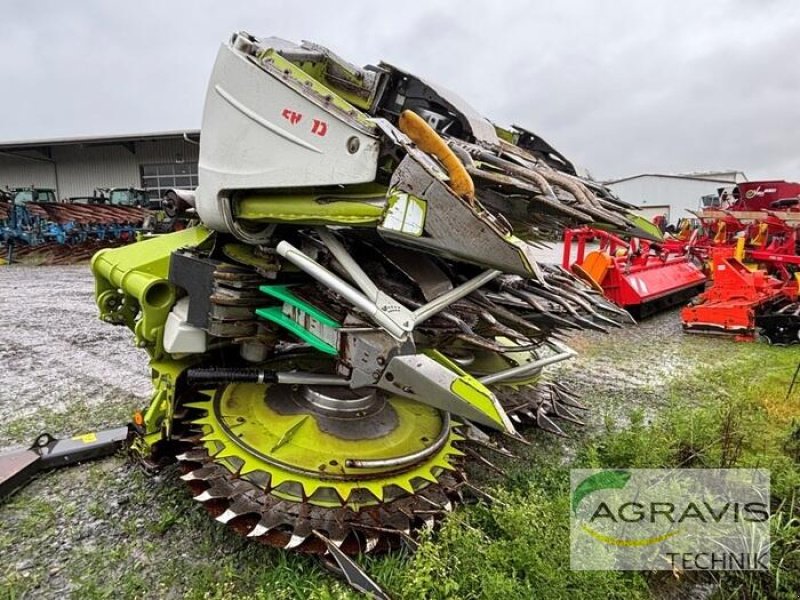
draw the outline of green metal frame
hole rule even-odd
[[[165,353],[162,344],[164,327],[168,315],[177,299],[178,291],[168,279],[171,253],[182,248],[199,246],[211,238],[212,232],[204,227],[196,227],[148,239],[135,244],[114,249],[101,250],[93,257],[91,265],[95,280],[95,293],[101,320],[127,326],[135,335],[137,345],[149,352],[154,388],[153,395],[139,425],[144,431],[142,436],[134,441],[132,448],[143,455],[149,455],[155,443],[170,436],[178,388],[177,383],[182,372],[199,359],[195,357],[176,359]]]

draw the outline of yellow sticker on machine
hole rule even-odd
[[[73,440],[80,441],[84,443],[91,443],[97,441],[97,435],[92,432],[72,437]]]

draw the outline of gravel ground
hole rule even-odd
[[[7,426],[9,422],[34,415],[41,410],[62,412],[78,403],[83,403],[90,409],[118,404],[139,404],[149,396],[150,385],[145,354],[132,346],[132,336],[126,328],[109,326],[99,320],[93,294],[93,281],[87,265],[64,267],[5,267],[0,270],[0,361],[3,367],[0,379],[0,437],[0,447],[15,441],[9,434]],[[59,429],[51,433],[69,433]]]
[[[197,569],[211,569],[245,542],[209,520],[188,498],[172,470],[151,478],[119,456],[51,473],[37,480],[0,508],[0,593],[4,586],[12,592],[6,597],[42,598],[87,597],[181,597]],[[125,423],[133,409],[145,405],[150,387],[145,354],[134,348],[130,332],[99,322],[93,299],[93,282],[87,266],[30,268],[14,266],[0,270],[0,448],[23,444],[45,430],[55,435],[73,435],[87,429]],[[609,416],[623,421],[634,407],[654,414],[667,400],[666,386],[671,380],[704,363],[705,357],[723,355],[727,341],[682,335],[676,310],[646,321],[640,327],[628,327],[608,333],[586,332],[570,336],[569,343],[582,355],[553,369],[550,374],[572,383],[593,409],[587,416],[587,434],[607,424]],[[531,432],[538,440],[535,445],[569,458],[570,443]],[[265,565],[290,559],[258,547]],[[568,431],[582,431],[568,424]]]

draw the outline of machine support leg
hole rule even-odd
[[[126,444],[131,433],[130,428],[126,426],[89,433],[66,439],[57,439],[46,433],[40,435],[30,448],[0,455],[0,500],[5,499],[32,480],[40,472],[111,455]]]

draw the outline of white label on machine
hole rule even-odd
[[[416,197],[410,196],[406,193],[398,193],[391,197],[389,203],[389,207],[382,223],[382,227],[386,229],[413,236],[418,237],[422,235],[424,226],[426,211],[426,205],[424,201]]]

